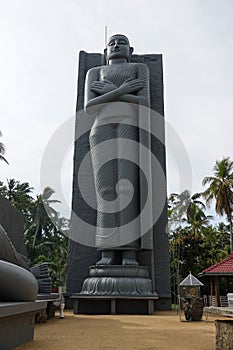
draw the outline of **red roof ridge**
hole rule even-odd
[[[223,260],[217,263],[216,263],[202,271],[201,273],[205,273],[210,272],[214,273],[215,272],[233,272],[233,252],[231,252],[229,256]],[[230,265],[227,263],[230,262]]]

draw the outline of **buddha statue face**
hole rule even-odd
[[[109,62],[109,60],[116,59],[126,59],[128,62],[133,50],[132,46],[131,48],[127,37],[121,34],[117,34],[110,37],[108,42],[106,51],[105,52],[107,57],[107,62]]]

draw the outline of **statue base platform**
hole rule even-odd
[[[89,267],[89,277],[85,279],[81,293],[76,293],[71,295],[70,298],[74,303],[74,314],[153,314],[154,310],[154,301],[158,299],[158,294],[153,291],[152,284],[147,267],[134,265],[97,265]]]
[[[89,268],[89,277],[84,281],[82,290],[80,294],[89,295],[114,295],[125,296],[123,295],[132,296],[148,296],[153,295],[152,282],[149,277],[148,268],[143,266],[127,265],[96,265]]]
[[[102,314],[111,315],[119,314],[138,315],[153,315],[155,307],[154,306],[154,302],[159,299],[158,295],[156,293],[147,297],[145,296],[139,297],[141,296],[111,295],[86,295],[79,293],[74,293],[69,295],[69,299],[73,301],[73,306],[74,314],[95,314],[104,315]]]

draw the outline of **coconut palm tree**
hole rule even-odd
[[[34,217],[32,226],[28,229],[34,228],[34,230],[33,248],[35,247],[36,241],[41,239],[43,232],[48,235],[50,231],[51,233],[51,225],[56,224],[58,221],[58,212],[50,206],[52,205],[50,204],[59,203],[60,203],[60,201],[55,199],[51,199],[51,197],[54,193],[54,190],[49,187],[44,188],[44,189],[42,194],[38,195],[36,201],[35,199],[34,208]]]
[[[6,184],[0,181],[0,193],[1,195],[9,200],[13,206],[20,210],[24,217],[25,228],[32,224],[31,223],[31,213],[33,206],[34,198],[31,196],[33,189],[27,182],[21,182],[17,180],[13,179],[7,179],[7,180]]]
[[[200,193],[196,193],[191,195],[189,190],[185,190],[179,194],[174,193],[170,195],[168,202],[169,206],[169,211],[168,209],[169,216],[169,220],[172,224],[177,221],[180,225],[182,222],[186,222],[189,224],[199,223],[199,225],[207,223],[210,218],[209,216],[206,216],[204,212],[206,208],[203,202],[199,199],[202,195]]]
[[[219,161],[217,160],[213,168],[213,176],[208,176],[204,178],[202,182],[203,186],[210,185],[202,194],[206,201],[207,205],[210,205],[214,199],[215,201],[215,212],[221,216],[225,214],[229,223],[230,227],[230,243],[231,251],[233,251],[232,226],[233,197],[233,160],[232,162],[228,156]]]
[[[8,164],[9,164],[5,157],[4,158],[5,152],[5,148],[4,144],[0,142],[0,160],[2,160],[6,162]],[[0,138],[2,135],[1,130],[0,132]]]
[[[203,227],[206,227],[209,223],[209,221],[212,217],[208,215],[204,215],[206,214],[197,206],[195,205],[194,204],[192,208],[189,208],[189,214],[187,211],[187,222],[188,222],[191,234],[193,235],[195,239],[200,238],[201,235],[202,237],[202,231]]]
[[[17,180],[13,179],[7,179],[7,183],[5,186],[1,181],[0,184],[0,193],[11,202],[11,204],[21,210],[20,205],[24,200],[25,198],[23,197],[29,197],[27,198],[31,200],[33,198],[29,195],[32,193],[33,189],[34,188],[30,187],[28,182],[21,182]]]
[[[203,227],[207,225],[209,217],[204,214],[205,207],[204,203],[200,199],[201,194],[197,193],[191,195],[190,191],[185,190],[179,194],[173,192],[168,199],[169,228],[170,234],[170,243],[171,265],[172,274],[173,278],[172,281],[174,293],[179,293],[176,289],[179,284],[183,270],[185,269],[186,274],[186,266],[190,270],[191,265],[194,272],[194,266],[198,267],[198,244],[200,239],[202,226]]]

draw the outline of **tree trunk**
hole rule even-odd
[[[233,239],[232,235],[233,237],[232,226],[232,219],[230,216],[229,220],[230,228],[230,247],[232,253],[233,251]]]

